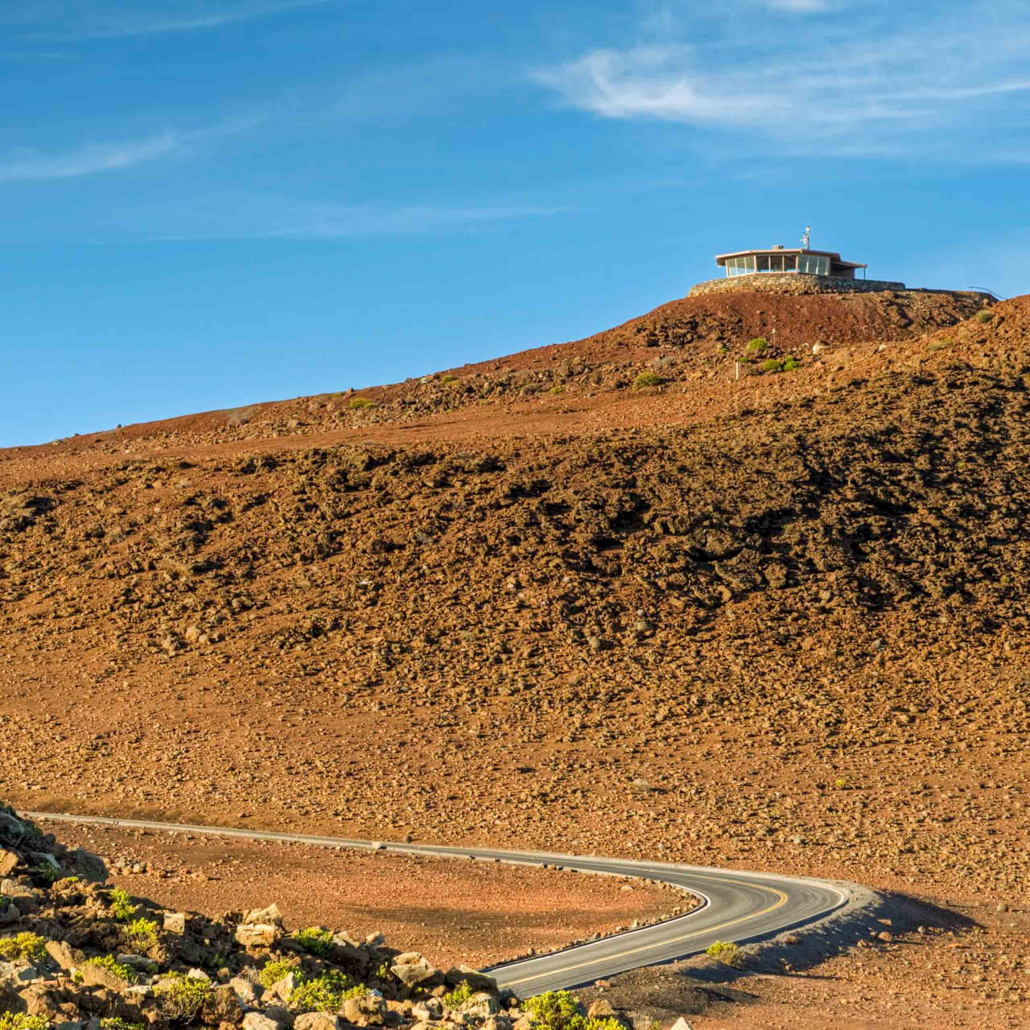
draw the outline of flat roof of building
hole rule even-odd
[[[850,262],[843,260],[838,252],[829,252],[799,248],[769,247],[771,248],[759,248],[721,254],[716,256],[717,265],[724,266],[727,259],[736,257],[778,254],[791,254],[795,255],[806,254],[828,257],[835,266],[849,268],[867,268],[867,264]]]

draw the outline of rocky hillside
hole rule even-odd
[[[410,417],[383,394],[372,409],[327,396],[303,401],[227,426],[227,414],[0,455],[0,737],[0,793],[25,807],[158,816],[354,836],[489,844],[502,834],[528,847],[638,855],[854,879],[888,891],[926,890],[942,900],[1018,907],[1028,871],[1028,672],[1030,299],[958,310],[959,297],[914,295],[910,324],[875,328],[889,298],[864,296],[825,308],[775,308],[767,295],[740,309],[736,328],[674,329],[692,310],[686,301],[662,309],[653,347],[645,323],[404,389],[466,400]]]
[[[633,393],[641,374],[653,377],[646,389],[692,393],[704,390],[712,381],[732,378],[736,360],[742,360],[744,375],[761,374],[764,360],[788,358],[810,365],[813,353],[874,341],[892,344],[916,339],[931,331],[954,326],[991,307],[991,298],[981,294],[909,291],[877,294],[787,296],[743,293],[678,299],[614,328],[574,342],[550,345],[390,385],[360,390],[346,389],[313,397],[257,404],[125,427],[59,442],[65,451],[114,455],[144,450],[274,438],[302,437],[388,425],[410,425],[416,429],[425,418],[527,405],[559,408],[607,394]],[[757,337],[767,341],[760,360],[746,345]],[[0,478],[4,455],[0,451]]]

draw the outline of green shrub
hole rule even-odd
[[[554,395],[559,395],[564,393],[564,386],[559,384],[551,387],[549,392]]]
[[[756,355],[760,354],[768,348],[769,342],[767,338],[763,337],[758,337],[750,340],[747,346],[747,353]]]
[[[764,361],[761,367],[764,372],[779,372],[781,367],[780,362],[776,359],[771,358]]]
[[[135,953],[143,954],[158,943],[157,933],[158,924],[154,921],[143,918],[138,918],[125,931],[125,937],[129,946]]]
[[[783,361],[782,370],[785,372],[790,372],[800,367],[800,361],[793,356],[789,356]]]
[[[541,1025],[549,1030],[586,1030],[588,1022],[578,999],[569,992],[563,991],[550,991],[529,999],[523,1008],[534,1017]]]
[[[31,932],[22,932],[12,937],[0,938],[0,958],[8,961],[22,959],[32,962],[44,961],[47,955],[46,948],[46,939],[39,935]]]
[[[648,388],[660,386],[664,381],[660,376],[653,372],[642,372],[636,376],[631,388],[636,391]]]
[[[271,988],[291,972],[299,972],[299,967],[295,962],[288,959],[275,959],[267,962],[259,974],[260,983],[266,988]]]
[[[181,1019],[189,1023],[198,1013],[211,994],[211,984],[208,980],[196,977],[189,977],[173,971],[155,985],[155,990],[162,998],[165,1009],[173,1019]]]
[[[101,1030],[144,1030],[144,1024],[125,1020],[120,1017],[109,1017],[100,1019],[100,1024]]]
[[[336,971],[327,971],[320,976],[302,980],[295,988],[290,999],[290,1006],[305,1012],[314,1011],[332,1013],[337,1011],[345,1000],[366,994],[369,989],[362,984],[356,983],[343,973]]]
[[[745,964],[743,953],[737,943],[716,941],[706,949],[706,954],[724,964],[737,969],[743,969]]]
[[[443,1001],[450,1009],[459,1009],[473,998],[474,994],[468,981],[462,981],[458,986],[448,993],[444,995]]]
[[[139,907],[133,904],[130,897],[124,889],[115,887],[111,892],[112,908],[113,914],[116,919],[120,921],[127,921],[135,916]]]
[[[130,984],[136,983],[138,978],[136,972],[129,966],[119,963],[113,955],[105,955],[88,959],[83,965],[104,968],[120,978]]]
[[[318,927],[310,927],[293,933],[293,937],[307,952],[324,957],[331,951],[333,934],[330,930]]]
[[[5,1012],[0,1015],[0,1030],[49,1030],[51,1024],[49,1019],[44,1016],[19,1013]]]
[[[443,376],[440,381],[444,385],[450,385],[459,382],[459,377],[452,375],[448,374]]]
[[[982,310],[975,316],[980,323],[990,322],[994,317],[994,313],[989,310]]]
[[[30,871],[33,876],[51,886],[63,876],[62,872],[59,868],[54,866],[49,862],[43,862],[33,867]]]
[[[349,407],[352,409],[365,409],[374,406],[374,402],[365,397],[353,397],[349,402]]]

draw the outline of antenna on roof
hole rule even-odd
[[[810,245],[811,227],[807,225],[805,231],[801,240],[804,250],[808,250]]]

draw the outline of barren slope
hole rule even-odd
[[[889,298],[861,298],[864,322],[850,301],[762,296],[734,322],[675,335],[693,300],[652,312],[656,347],[633,324],[558,351],[519,356],[499,368],[390,389],[369,409],[349,409],[346,396],[270,406],[229,427],[227,413],[2,455],[0,553],[2,794],[28,806],[149,813],[362,835],[489,843],[499,831],[528,845],[649,855],[850,878],[977,906],[1025,905],[1028,827],[1027,584],[1030,580],[1027,297],[997,305],[981,321],[978,301],[913,295],[931,307],[902,327],[884,326]],[[733,370],[753,334],[771,341],[761,356],[802,356],[801,369],[781,374]],[[666,380],[656,389],[629,389],[645,367]]]

